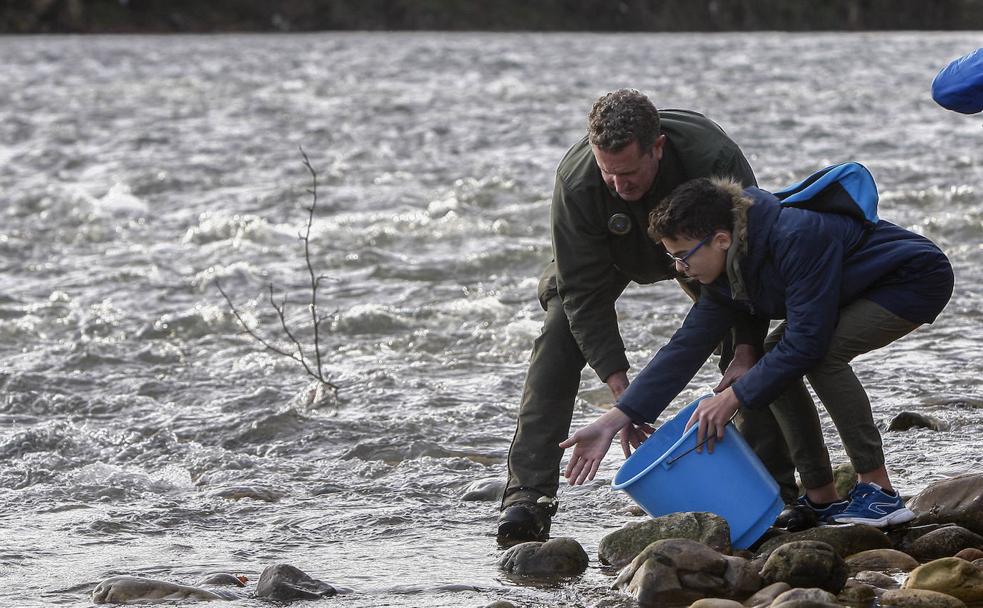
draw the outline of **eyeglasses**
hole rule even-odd
[[[673,264],[679,264],[684,271],[688,271],[690,267],[687,261],[694,253],[711,240],[715,233],[711,233],[698,242],[699,243],[682,256],[678,257],[667,251],[666,254],[671,259]]]

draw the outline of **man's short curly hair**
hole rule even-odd
[[[593,106],[588,117],[588,133],[590,143],[607,152],[617,152],[636,140],[644,153],[650,150],[661,133],[661,128],[658,110],[647,96],[634,89],[619,89],[600,97]]]
[[[735,201],[742,197],[740,185],[732,180],[720,179],[697,178],[686,182],[677,187],[650,212],[648,234],[653,240],[658,241],[664,238],[677,239],[681,238],[702,239],[718,230],[734,231],[734,217],[733,213]]]

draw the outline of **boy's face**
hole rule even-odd
[[[661,242],[674,261],[677,271],[681,272],[702,284],[708,284],[712,283],[725,272],[727,253],[732,243],[732,236],[730,232],[722,230],[718,230],[703,239],[698,239],[682,236],[674,238],[662,238]]]

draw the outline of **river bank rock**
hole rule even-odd
[[[956,524],[947,523],[945,524],[930,524],[914,526],[902,526],[890,529],[885,532],[888,536],[893,544],[894,548],[910,555],[913,543],[923,536],[931,532],[947,527],[953,526]]]
[[[887,591],[880,597],[880,605],[884,608],[966,608],[966,603],[952,596],[934,591],[909,589],[895,590]]]
[[[769,608],[828,608],[839,607],[835,595],[825,590],[817,588],[794,588],[777,596]]]
[[[734,600],[715,598],[705,598],[696,601],[689,606],[689,608],[744,608],[743,604]]]
[[[755,593],[744,602],[744,605],[751,608],[760,608],[770,606],[777,597],[783,593],[791,589],[791,586],[783,582],[778,582],[766,586]]]
[[[207,496],[239,501],[237,500],[248,499],[271,503],[279,501],[283,496],[282,492],[267,487],[247,485],[236,485],[216,489],[209,492]]]
[[[865,570],[857,573],[853,577],[857,582],[881,589],[895,589],[900,587],[901,582],[885,573],[871,570]]]
[[[955,523],[983,536],[983,473],[970,473],[932,483],[910,501],[908,506],[918,515],[913,523],[917,525],[933,523]]]
[[[695,541],[708,546],[722,553],[730,553],[730,531],[726,520],[712,513],[693,512],[695,513],[677,513],[638,522],[629,522],[620,529],[605,536],[600,542],[598,548],[598,557],[602,563],[621,568],[628,564],[650,544],[660,540],[679,538]]]
[[[800,541],[818,541],[829,544],[839,556],[844,557],[868,550],[892,548],[892,543],[886,534],[870,526],[850,524],[846,525],[824,526],[797,532],[784,534],[769,540],[762,545],[758,551],[761,556],[769,554],[782,545]]]
[[[874,571],[885,572],[894,570],[908,572],[916,568],[921,564],[909,554],[893,549],[874,549],[860,552],[849,556],[845,560],[851,575],[861,571]]]
[[[123,604],[136,602],[143,603],[188,600],[206,601],[228,599],[220,595],[200,588],[147,578],[132,576],[114,576],[99,583],[92,592],[92,602],[96,604],[110,603]]]
[[[333,596],[337,593],[336,589],[330,585],[319,580],[314,579],[299,569],[288,564],[277,564],[264,568],[257,585],[256,597],[272,599],[277,601],[310,600]]]
[[[613,587],[634,597],[643,606],[660,606],[666,604],[686,604],[705,598],[717,598],[742,600],[761,588],[761,579],[753,566],[743,558],[723,555],[704,544],[686,539],[665,539],[649,544],[619,575]]]
[[[954,525],[940,528],[924,535],[912,542],[909,551],[912,556],[922,562],[927,562],[945,557],[951,557],[965,549],[974,549],[979,550],[983,549],[983,537],[961,526]]]
[[[843,497],[847,497],[858,481],[858,476],[852,464],[847,461],[835,467],[833,472],[834,476],[834,485],[839,496]]]
[[[983,602],[983,571],[978,568],[971,563],[956,557],[947,557],[924,564],[913,570],[901,588],[906,589],[917,589],[941,592],[952,596],[968,603],[977,602]]]
[[[983,550],[975,548],[968,548],[958,551],[954,556],[971,562],[975,562],[976,560],[983,559]]]
[[[843,559],[832,546],[825,542],[804,540],[788,543],[776,548],[768,558],[760,574],[766,584],[784,582],[795,588],[808,588],[817,587],[834,594],[840,593],[848,577],[847,567]]]
[[[848,579],[844,587],[837,596],[837,600],[842,603],[863,606],[868,606],[877,598],[877,588],[871,585],[852,579]]]
[[[900,413],[892,419],[889,425],[888,431],[906,431],[915,428],[926,428],[935,431],[944,431],[949,429],[948,424],[935,417],[915,412],[909,412],[905,411]]]
[[[560,537],[544,542],[528,542],[515,545],[503,554],[499,561],[499,567],[506,572],[518,575],[547,576],[571,576],[583,573],[587,568],[589,561],[587,553],[576,540],[566,537]]]

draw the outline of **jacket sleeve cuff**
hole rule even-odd
[[[603,383],[612,374],[619,371],[627,371],[630,366],[623,350],[616,350],[608,353],[599,360],[591,365],[598,377]]]
[[[616,407],[629,417],[634,424],[638,425],[647,423],[651,421],[646,420],[644,416],[629,406],[619,403],[614,407]]]
[[[736,397],[739,401],[742,407],[746,407],[753,410],[758,409],[755,404],[751,403],[748,399],[748,396],[743,385],[739,382],[734,383],[731,387]]]

